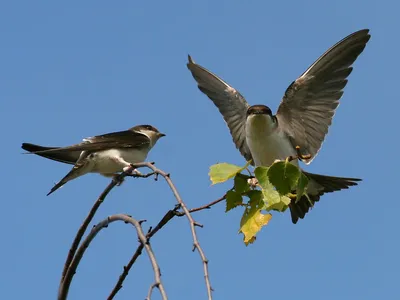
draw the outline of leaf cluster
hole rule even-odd
[[[308,179],[297,166],[293,165],[289,160],[277,161],[269,167],[256,167],[253,174],[249,169],[250,161],[243,167],[225,163],[216,164],[210,167],[209,175],[213,184],[221,183],[233,178],[233,187],[226,194],[226,212],[238,207],[245,208],[241,219],[239,233],[244,234],[244,243],[247,245],[254,242],[257,234],[264,226],[268,224],[272,217],[271,211],[284,212],[289,206],[292,201],[298,201],[303,195],[307,195],[306,191],[307,189]],[[247,174],[242,173],[247,170]]]

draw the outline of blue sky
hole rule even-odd
[[[269,226],[263,229],[254,245],[245,248],[238,233],[240,209],[224,214],[224,204],[194,216],[204,227],[199,232],[199,239],[208,258],[215,299],[399,299],[397,286],[399,265],[398,212],[400,208],[397,192],[399,135],[397,122],[400,106],[397,92],[400,49],[398,3],[394,1],[333,1],[322,4],[318,1],[232,1],[117,1],[71,1],[63,3],[52,1],[7,1],[0,5],[0,125],[3,130],[2,163],[2,246],[0,250],[0,289],[4,299],[54,299],[65,258],[77,230],[96,198],[110,180],[93,173],[69,183],[49,197],[45,196],[54,183],[66,174],[68,166],[36,157],[21,154],[20,143],[27,142],[50,145],[68,145],[88,136],[126,129],[137,124],[150,123],[167,134],[148,157],[170,173],[188,207],[196,207],[218,198],[229,188],[229,184],[211,186],[207,175],[209,166],[217,162],[244,163],[217,109],[198,89],[186,66],[187,54],[191,54],[196,62],[210,69],[239,90],[251,104],[265,103],[275,111],[287,86],[330,46],[352,32],[364,28],[370,28],[372,37],[364,52],[358,59],[341,103],[320,154],[306,170],[313,172],[339,176],[360,177],[365,180],[356,188],[324,196],[307,217],[296,225],[291,224],[289,213],[274,216]],[[136,233],[126,224],[114,224],[102,231],[88,250],[72,282],[69,299],[105,299],[137,245]],[[153,238],[152,245],[162,269],[162,278],[170,299],[205,299],[206,293],[200,260],[197,253],[191,253],[192,240],[187,220],[182,218],[173,221]],[[95,218],[96,222],[114,213],[128,213],[153,225],[176,203],[165,181],[132,180],[111,192]],[[143,299],[154,277],[147,256],[142,255],[130,274],[116,299]]]

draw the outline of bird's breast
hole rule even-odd
[[[103,173],[106,174],[110,174],[114,173],[121,172],[124,167],[119,163],[113,158],[120,157],[125,161],[132,164],[145,161],[146,157],[147,157],[148,151],[144,149],[110,149],[108,150],[100,151],[96,153],[94,158],[95,162],[95,172]]]
[[[297,153],[287,136],[279,128],[271,128],[271,125],[266,123],[261,120],[258,121],[254,120],[251,122],[247,122],[246,127],[246,140],[256,166],[269,166],[274,163],[275,160],[283,160],[290,156],[295,156]],[[293,159],[292,163],[298,166],[298,161]]]

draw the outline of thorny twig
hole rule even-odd
[[[179,205],[173,210],[168,212],[155,228],[146,235],[147,240],[159,230],[176,215],[181,216],[185,215],[189,219],[193,240],[193,251],[197,249],[201,257],[203,263],[204,275],[206,283],[208,295],[208,299],[212,300],[212,290],[209,278],[208,269],[208,262],[198,240],[195,226],[203,227],[202,225],[196,222],[189,213],[209,208],[225,199],[225,196],[201,207],[189,210],[184,203],[171,179],[169,174],[155,167],[153,163],[143,162],[131,166],[131,168],[116,176],[99,197],[81,226],[73,242],[66,261],[62,275],[59,292],[59,299],[66,299],[61,297],[65,292],[65,297],[68,292],[69,286],[71,282],[77,266],[72,264],[76,259],[78,247],[83,235],[99,207],[111,190],[117,185],[121,183],[126,176],[131,176],[131,171],[137,168],[144,167],[150,168],[153,172],[142,176],[133,176],[136,177],[147,177],[154,175],[156,181],[159,174],[166,180],[172,191]],[[128,265],[124,268],[124,272],[120,277],[118,282],[108,299],[112,299],[122,286],[122,283],[137,258],[141,253],[144,246],[139,246],[137,250]],[[183,212],[178,212],[178,208],[182,208]],[[156,280],[154,287],[159,286]],[[71,271],[73,266],[75,269]]]
[[[144,246],[140,244],[134,253],[128,264],[124,266],[123,271],[120,276],[116,284],[107,299],[112,300],[116,295],[121,288],[124,281],[133,265],[141,254]],[[149,240],[153,236],[164,226],[173,218],[176,216],[180,217],[185,215],[184,213],[179,211],[180,206],[178,203],[173,210],[169,210],[154,228],[151,229],[146,236]],[[216,200],[209,203],[205,205],[195,208],[189,210],[190,213],[200,211],[206,209],[210,209],[214,205],[226,199],[226,193],[225,195]]]
[[[87,228],[94,216],[98,209],[105,199],[106,197],[113,188],[124,180],[124,178],[130,174],[134,167],[130,167],[132,168],[116,176],[104,190],[98,198],[81,226],[78,231],[69,251],[63,270],[61,279],[60,284],[63,282],[71,262],[75,254],[81,240]]]
[[[144,247],[143,243],[140,243],[128,264],[124,266],[122,274],[119,277],[118,281],[111,292],[107,299],[112,300],[118,292],[122,287],[122,284],[129,272],[133,265],[141,254]],[[174,209],[167,212],[159,223],[154,228],[154,229],[149,230],[149,231],[146,236],[147,240],[149,241],[152,236],[156,233],[165,225],[176,215],[177,211],[180,207],[178,204]]]
[[[196,230],[196,226],[202,227],[202,225],[198,223],[194,220],[185,204],[179,194],[176,188],[171,179],[169,174],[159,169],[150,163],[142,163],[157,174],[161,175],[166,180],[172,191],[177,201],[180,205],[185,215],[189,221],[191,229],[193,241],[193,252],[196,248],[199,253],[203,263],[203,268],[204,276],[206,283],[207,291],[209,300],[212,300],[212,288],[210,282],[208,270],[208,261],[202,249],[198,240]]]
[[[163,300],[168,298],[161,281],[161,277],[160,270],[153,251],[148,240],[143,232],[140,222],[136,220],[129,216],[121,214],[116,214],[118,215],[113,215],[100,222],[94,226],[89,234],[82,243],[76,252],[75,256],[74,256],[68,269],[63,282],[61,283],[59,291],[59,299],[66,299],[73,276],[80,261],[85,251],[91,242],[94,238],[102,229],[107,227],[111,223],[117,221],[124,221],[125,223],[129,223],[135,227],[137,232],[138,238],[148,254],[150,261],[152,265],[155,277],[155,283],[151,286],[157,287],[160,291]]]

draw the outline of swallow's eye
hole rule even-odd
[[[153,126],[149,125],[145,125],[145,127],[144,125],[145,129],[153,131],[155,131],[155,128]]]

